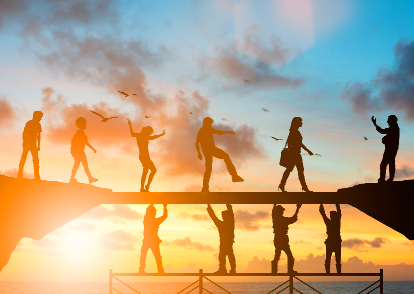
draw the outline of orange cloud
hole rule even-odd
[[[3,127],[11,126],[13,121],[16,117],[15,109],[11,106],[10,102],[3,96],[1,96],[0,99],[0,126]]]
[[[135,220],[142,219],[143,217],[142,213],[140,213],[132,209],[127,205],[123,205],[119,204],[121,205],[112,205],[111,208],[113,209],[109,209],[106,207],[101,205],[93,209],[82,216],[83,219],[92,219],[101,220],[107,218],[122,218],[131,220]]]
[[[190,250],[193,249],[198,250],[202,252],[207,251],[215,251],[215,249],[209,245],[205,245],[197,241],[193,241],[188,237],[186,237],[182,239],[177,239],[168,244],[166,241],[166,245],[170,245],[180,247],[186,247],[184,248]]]
[[[116,230],[109,233],[102,235],[99,241],[99,244],[105,249],[113,251],[125,251],[136,250],[133,244],[133,243],[138,241],[139,239],[132,234],[124,231],[122,230]]]

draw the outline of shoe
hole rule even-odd
[[[298,272],[294,270],[290,270],[289,269],[288,274],[294,275],[298,273]]]
[[[165,274],[165,273],[164,269],[159,269],[158,272],[158,274]]]
[[[220,268],[215,272],[213,273],[215,274],[227,274],[227,270],[224,268]]]
[[[278,188],[278,190],[281,190],[281,192],[288,192],[285,190],[285,186],[279,185]]]
[[[235,182],[243,182],[244,180],[244,179],[237,175],[236,175],[232,177],[232,181]]]
[[[390,178],[385,182],[393,182],[395,180],[391,178]]]
[[[91,184],[98,181],[98,179],[92,177],[90,178],[89,179],[89,184]]]
[[[40,176],[37,176],[33,179],[37,180],[41,180]]]
[[[386,179],[380,178],[378,179],[378,183],[382,183],[386,181],[384,180]]]
[[[229,272],[229,274],[236,274],[236,270],[235,269],[231,269]]]
[[[147,273],[143,270],[139,270],[138,273],[141,274],[145,274]]]
[[[146,185],[145,188],[146,192],[149,192],[149,185]]]
[[[70,179],[69,183],[74,184],[78,184],[79,182],[74,178],[72,179]]]
[[[201,192],[210,192],[208,188],[202,188]]]
[[[308,189],[309,188],[303,189],[302,187],[302,191],[307,193],[314,192]]]
[[[23,177],[23,175],[22,174],[18,174],[17,178],[20,179],[24,178]]]
[[[141,187],[140,192],[150,192],[148,190],[142,188]]]

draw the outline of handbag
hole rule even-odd
[[[292,159],[291,161],[292,156],[292,152],[291,151],[287,146],[288,142],[287,141],[284,148],[281,152],[281,155],[279,165],[286,168],[290,167],[292,164]]]

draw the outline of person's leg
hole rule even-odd
[[[209,154],[204,154],[205,160],[205,171],[203,181],[203,186],[202,191],[206,191],[206,193],[209,189],[209,183],[211,175],[212,169],[213,156]]]
[[[294,258],[289,245],[287,245],[284,250],[286,254],[287,257],[287,261],[288,273],[295,272],[293,271],[294,263]]]
[[[81,161],[80,160],[77,156],[74,156],[74,163],[71,175],[71,177],[70,181],[74,181],[75,179],[76,174],[79,167]]]
[[[18,178],[22,178],[23,177],[23,173],[24,167],[27,157],[29,150],[29,148],[25,147],[23,147],[23,151],[21,157],[20,164],[19,162]]]
[[[341,273],[341,244],[338,244],[335,249],[335,253],[336,265],[337,273]]]
[[[147,254],[149,247],[145,242],[143,242],[141,247],[140,264],[139,272],[141,273],[145,272],[145,266]]]
[[[395,160],[397,153],[397,151],[393,151],[395,152],[390,152],[388,160],[389,172],[389,177],[388,181],[393,181],[395,176],[395,168],[396,170],[395,164]]]
[[[226,264],[226,256],[227,254],[226,249],[222,241],[220,241],[219,250],[219,258],[218,256],[219,262],[219,268],[217,272],[215,273],[227,273]]]
[[[164,269],[162,263],[162,258],[160,253],[160,249],[159,245],[154,245],[150,247],[153,253],[154,257],[156,261],[158,273],[164,273]]]
[[[141,178],[141,191],[143,191],[144,190],[145,192],[145,185],[146,179],[149,169],[145,167],[144,166]]]
[[[229,156],[226,152],[221,149],[216,147],[213,151],[213,156],[220,159],[223,159],[225,163],[229,173],[237,182],[242,182],[243,180],[238,175],[236,169]]]
[[[84,168],[84,170],[89,179],[89,183],[92,183],[98,181],[98,179],[94,178],[91,174],[89,168],[87,159],[86,154],[82,154],[82,157],[81,155],[80,160]]]
[[[231,266],[230,273],[236,273],[236,261],[234,252],[233,247],[233,243],[230,243],[229,246],[228,251],[228,255],[230,266]]]
[[[150,175],[149,175],[147,184],[145,188],[148,192],[151,183],[154,177],[156,172],[157,172],[157,170],[153,162],[152,161],[151,159],[150,161],[150,165],[149,169],[151,170]]]
[[[286,169],[283,174],[281,181],[279,185],[279,187],[283,192],[288,178],[290,174],[293,170],[295,166],[296,165],[293,165],[287,168]]]
[[[326,273],[330,274],[331,258],[332,254],[332,250],[330,245],[326,244],[326,254],[325,265],[325,269]]]
[[[34,177],[36,180],[40,180],[40,169],[39,162],[38,149],[34,147],[30,149],[30,151],[32,155],[33,164],[34,170]]]
[[[299,153],[298,156],[296,160],[296,166],[298,173],[299,180],[301,184],[302,188],[302,190],[306,192],[309,191],[308,186],[307,186],[304,174],[304,167],[302,157]]]
[[[278,271],[278,262],[280,258],[281,252],[281,251],[280,247],[275,244],[275,253],[274,260],[271,261],[272,273],[277,273]]]
[[[379,177],[378,182],[383,182],[385,181],[386,173],[386,168],[388,164],[388,153],[389,153],[387,149],[385,149],[382,160],[380,164],[380,179]]]

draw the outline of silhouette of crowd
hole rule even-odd
[[[213,157],[223,159],[233,182],[241,182],[245,180],[239,176],[229,155],[221,149],[215,146],[213,134],[222,135],[226,134],[235,135],[235,131],[228,131],[218,130],[212,127],[214,120],[207,116],[203,121],[203,125],[198,132],[195,145],[199,160],[202,160],[204,154],[205,168],[201,192],[209,192],[209,184],[212,171]],[[301,149],[305,150],[310,156],[315,155],[303,143],[303,138],[299,130],[303,123],[302,117],[293,117],[285,146],[281,153],[280,165],[286,168],[278,187],[282,192],[286,192],[285,185],[290,174],[296,166],[300,183],[304,192],[310,192],[305,179]],[[207,212],[218,229],[220,241],[219,252],[219,268],[216,274],[227,274],[226,263],[227,256],[230,264],[230,274],[236,274],[236,260],[233,248],[235,236],[235,219],[232,204],[226,204],[227,210],[221,212],[223,221],[217,217],[210,204],[207,204]],[[285,208],[280,205],[274,204],[272,211],[275,253],[271,266],[272,273],[278,273],[278,264],[282,251],[286,253],[288,272],[294,274],[294,258],[289,243],[288,231],[291,224],[297,222],[299,211],[302,205],[297,203],[297,208],[292,217],[283,216]],[[145,264],[147,253],[150,248],[153,253],[159,273],[164,273],[160,249],[161,240],[158,235],[159,226],[165,221],[168,216],[167,204],[164,204],[163,216],[156,218],[156,208],[152,204],[147,207],[144,219],[144,237],[141,249],[139,273],[145,273]],[[18,171],[18,178],[22,178],[24,168],[28,153],[32,154],[35,180],[40,180],[40,171],[39,156],[42,128],[40,122],[43,117],[42,111],[34,111],[32,120],[27,121],[22,134],[23,150]],[[384,129],[378,126],[373,115],[372,121],[378,132],[385,135],[382,139],[385,149],[380,166],[380,172],[379,183],[385,182],[386,168],[389,167],[389,175],[388,182],[393,182],[395,175],[395,159],[399,146],[400,129],[395,115],[389,115],[387,122],[389,127]],[[149,142],[165,135],[165,129],[162,134],[152,135],[154,131],[151,126],[144,126],[139,134],[134,132],[131,121],[127,117],[127,122],[131,136],[136,138],[139,154],[139,159],[143,167],[140,192],[149,192],[150,186],[157,171],[154,162],[150,159]],[[335,256],[337,273],[341,273],[341,212],[340,205],[336,203],[336,210],[330,211],[330,219],[326,215],[324,207],[321,203],[319,210],[327,229],[325,271],[330,274],[331,258],[334,252]],[[78,129],[71,140],[70,152],[74,159],[74,163],[69,183],[78,183],[75,176],[81,163],[91,184],[99,180],[91,176],[85,151],[86,145],[96,154],[96,149],[90,144],[85,133],[87,122],[85,118],[81,117],[76,119],[75,124]],[[117,117],[106,118],[98,113],[91,111],[102,119],[102,123]],[[282,139],[271,137],[277,141]]]

